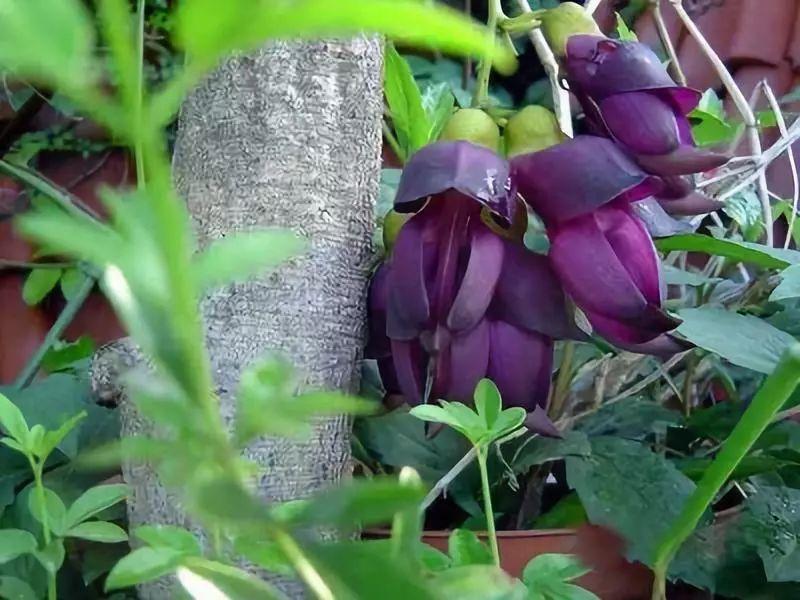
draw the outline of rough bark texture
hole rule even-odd
[[[303,387],[356,390],[358,366],[364,339],[365,301],[373,226],[373,205],[379,186],[382,102],[381,51],[378,39],[361,37],[350,41],[273,44],[252,55],[235,57],[226,62],[185,102],[179,122],[173,169],[177,186],[189,205],[201,247],[231,232],[274,226],[290,228],[309,238],[310,250],[292,263],[256,281],[227,287],[207,297],[203,306],[208,343],[223,413],[228,419],[234,411],[237,382],[243,369],[270,351],[281,352],[295,365]],[[299,441],[272,439],[256,442],[247,453],[264,468],[259,491],[268,502],[302,497],[350,474],[349,420],[342,417],[319,421],[310,439]],[[127,467],[124,475],[134,488],[128,509],[132,527],[147,522],[187,523],[171,494],[167,494],[149,468]],[[93,378],[98,394],[113,395],[118,365],[136,362],[130,345],[116,343],[95,359]],[[123,432],[130,434],[150,430],[123,398]],[[144,598],[166,598],[166,587],[151,586],[139,593]]]

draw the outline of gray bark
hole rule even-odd
[[[233,416],[236,387],[242,370],[269,352],[281,352],[294,364],[303,387],[356,391],[359,360],[364,339],[365,301],[373,226],[373,206],[379,187],[382,103],[381,50],[378,39],[361,37],[353,40],[273,44],[249,56],[237,56],[227,61],[186,100],[180,118],[173,165],[176,185],[188,204],[201,247],[231,232],[267,227],[288,227],[309,238],[310,251],[273,273],[245,284],[232,285],[209,295],[203,303],[207,339],[224,417]],[[258,490],[266,501],[283,501],[307,495],[351,474],[348,418],[320,419],[308,440],[263,439],[252,445],[247,454],[264,467]],[[134,490],[128,506],[131,525],[154,522],[188,524],[175,502],[148,468],[128,465],[123,472]],[[97,392],[113,396],[119,364],[136,362],[129,345],[116,344],[95,359],[93,378]],[[123,398],[123,434],[151,430]],[[164,589],[149,588],[141,597],[164,598]]]

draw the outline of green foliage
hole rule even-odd
[[[716,94],[712,88],[705,91],[698,105],[689,115],[692,122],[692,132],[695,142],[700,146],[710,146],[730,142],[735,136],[737,132],[737,127],[733,126],[727,119],[721,99]]]
[[[800,297],[800,265],[794,265],[781,272],[781,283],[775,288],[770,296],[770,300],[776,301]]]
[[[62,273],[61,269],[38,268],[32,270],[26,278],[22,292],[23,299],[27,305],[35,305],[40,303],[55,287],[61,278]]]
[[[475,533],[469,530],[463,529],[456,529],[450,535],[448,542],[448,553],[451,559],[453,567],[457,567],[482,564],[492,564],[492,555],[490,550],[484,543],[480,541]]]
[[[564,554],[542,554],[532,559],[526,566],[523,572],[522,578],[529,590],[528,600],[600,600],[596,595],[570,582],[591,571],[581,564],[580,560],[575,556]]]
[[[656,247],[665,252],[679,250],[705,253],[728,258],[738,261],[750,263],[766,268],[783,269],[791,265],[800,263],[800,252],[769,247],[761,244],[742,242],[729,239],[720,239],[698,234],[682,234],[655,240]]]
[[[627,24],[619,13],[615,13],[616,22],[615,31],[617,38],[623,41],[631,41],[638,42],[638,38],[636,34]]]

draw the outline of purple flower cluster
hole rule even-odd
[[[370,291],[370,357],[377,358],[387,391],[398,393],[411,405],[439,398],[468,402],[478,381],[487,376],[497,384],[506,405],[526,408],[534,428],[546,433],[554,430],[546,416],[555,340],[586,337],[573,321],[573,304],[582,311],[594,332],[620,348],[666,356],[686,346],[670,334],[680,322],[663,310],[665,289],[654,244],[636,209],[639,202],[658,200],[685,213],[704,201],[685,176],[720,166],[728,158],[694,146],[687,116],[701,96],[695,91],[675,85],[651,50],[635,42],[621,42],[594,35],[573,35],[567,42],[564,63],[570,87],[581,102],[593,133],[506,160],[490,149],[464,141],[437,142],[416,152],[404,168],[395,201],[395,211],[413,215],[401,228],[390,257],[375,274]],[[513,226],[527,211],[525,203],[543,220],[551,242],[548,256],[529,251]]]

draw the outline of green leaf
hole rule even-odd
[[[422,97],[423,106],[430,122],[430,129],[427,136],[429,142],[437,141],[443,129],[453,112],[455,105],[455,98],[448,83],[444,82],[427,86]]]
[[[291,3],[242,0],[231,0],[222,4],[214,0],[187,0],[180,5],[176,17],[176,29],[178,40],[188,54],[205,63],[211,62],[232,51],[254,48],[271,38],[316,38],[330,36],[345,36],[361,31],[372,31],[386,34],[391,38],[414,47],[437,48],[445,52],[482,57],[489,54],[499,72],[509,73],[516,63],[509,49],[494,42],[485,29],[452,9],[428,6],[415,0],[340,0],[334,7],[326,0],[297,0]]]
[[[129,540],[127,534],[121,527],[113,523],[104,521],[86,521],[75,526],[69,529],[65,532],[64,537],[78,538],[103,543],[116,543]]]
[[[33,552],[33,555],[46,571],[53,574],[57,573],[63,564],[65,556],[65,550],[63,540],[59,537],[55,537],[48,545],[41,549]]]
[[[26,442],[28,435],[28,425],[22,413],[17,406],[13,403],[4,395],[0,393],[0,425],[9,436],[21,444]]]
[[[663,278],[665,283],[669,285],[684,285],[698,287],[708,284],[720,282],[722,279],[703,276],[702,274],[683,270],[669,265],[662,265]]]
[[[265,539],[261,535],[257,538],[251,537],[241,536],[236,538],[234,545],[234,551],[256,565],[265,569],[270,572],[276,573],[287,576],[291,576],[294,572],[293,566],[276,543]]]
[[[87,336],[82,336],[77,340],[72,342],[58,341],[53,344],[42,359],[42,368],[49,373],[64,371],[77,368],[79,362],[92,356],[95,350],[95,345],[93,339]]]
[[[769,373],[774,370],[783,352],[796,341],[792,336],[772,326],[765,321],[754,316],[741,314],[712,307],[680,310],[679,315],[683,321],[677,332],[696,345],[709,351],[714,352],[734,364],[763,373]]]
[[[474,392],[474,400],[476,409],[478,413],[482,418],[487,430],[491,430],[500,415],[502,408],[502,402],[499,390],[495,384],[490,380],[484,378],[479,381]]]
[[[441,571],[447,569],[451,566],[452,562],[448,556],[439,550],[427,544],[419,542],[419,555],[420,561],[425,569],[432,572]]]
[[[135,536],[150,546],[155,547],[166,547],[180,552],[188,556],[200,556],[202,553],[202,549],[198,540],[193,533],[185,529],[175,526],[158,524],[160,525],[146,525],[138,527],[134,532]]]
[[[128,486],[124,484],[107,484],[93,487],[87,490],[73,502],[66,514],[65,523],[67,528],[72,528],[81,523],[123,500],[127,497],[129,490]]]
[[[724,105],[713,89],[708,89],[702,96],[698,106],[689,114],[692,124],[692,134],[695,141],[699,146],[714,145],[732,140],[738,129],[727,121],[724,109]]]
[[[776,301],[800,297],[800,265],[794,265],[781,272],[781,282],[773,291],[770,297],[770,301]]]
[[[86,411],[82,411],[64,422],[57,430],[45,432],[41,441],[38,445],[34,452],[40,459],[44,460],[54,449],[60,445],[70,432],[71,433],[78,423],[84,419],[87,415]]]
[[[656,247],[663,252],[667,252],[675,250],[699,252],[720,256],[743,262],[748,262],[768,269],[783,269],[793,264],[800,264],[800,252],[776,248],[770,248],[764,245],[725,239],[719,239],[699,234],[683,234],[654,240]]]
[[[106,592],[150,581],[173,572],[181,563],[185,555],[173,549],[162,547],[158,548],[144,547],[135,550],[120,560],[111,570],[106,580],[105,586]]]
[[[635,396],[610,404],[602,405],[598,411],[582,419],[576,423],[576,429],[589,436],[612,435],[632,439],[643,439],[657,432],[665,432],[667,425],[681,422],[681,414],[677,411],[669,409],[653,401]]]
[[[82,3],[77,0],[60,0],[56,2],[49,0],[4,1],[0,24],[0,66],[22,78],[54,82],[72,89],[89,84],[97,73],[94,68],[92,56],[94,49],[94,29],[91,18]]]
[[[520,428],[523,424],[527,416],[527,412],[522,407],[513,407],[503,411],[495,422],[492,429],[487,436],[493,441],[498,439]]]
[[[56,492],[48,488],[44,488],[44,493],[46,516],[46,520],[50,530],[58,536],[62,535],[65,528],[65,521],[66,509],[63,502]],[[39,493],[34,489],[28,497],[28,504],[31,515],[40,523],[44,523],[45,519],[42,512]]]
[[[71,268],[63,271],[60,280],[60,288],[64,297],[68,300],[71,300],[78,292],[86,280],[86,277],[80,269],[76,268]]]
[[[416,406],[410,410],[410,414],[424,421],[440,423],[447,425],[458,431],[474,444],[479,442],[486,432],[483,421],[477,414],[464,404],[456,402],[451,403],[444,401],[440,401],[441,406],[429,405]]]
[[[492,565],[471,565],[453,568],[436,573],[432,578],[432,582],[440,598],[464,600],[510,600],[518,597],[518,588],[515,580],[499,568]]]
[[[576,555],[565,554],[550,553],[537,556],[528,562],[523,571],[522,579],[530,588],[539,585],[546,587],[552,582],[569,582],[588,573],[592,570],[585,566]]]
[[[392,122],[398,141],[405,152],[405,156],[401,160],[408,157],[429,141],[429,134],[432,126],[427,113],[424,108],[421,94],[410,68],[408,64],[391,43],[387,43],[385,47],[384,60],[385,73],[384,80],[384,91]]]
[[[581,525],[587,523],[587,516],[578,496],[575,492],[571,492],[562,498],[548,511],[536,518],[531,528],[540,529],[576,528]]]
[[[24,581],[15,577],[7,576],[0,576],[0,597],[12,600],[38,600],[37,596],[33,589]]]
[[[46,269],[40,268],[31,270],[26,278],[23,286],[22,295],[24,301],[27,305],[32,306],[39,304],[55,287],[61,276],[62,271],[59,269]]]
[[[616,19],[616,26],[615,31],[618,39],[625,41],[631,41],[638,42],[638,38],[635,32],[630,29],[622,17],[619,13],[615,13]]]
[[[756,192],[752,189],[748,188],[728,199],[725,204],[723,211],[735,221],[740,227],[746,239],[757,238],[763,227],[763,219],[760,201]]]
[[[800,580],[800,520],[796,508],[800,502],[800,491],[789,487],[759,486],[756,493],[748,498],[745,506],[747,511],[757,522],[766,524],[766,526],[758,530],[757,551],[763,562],[768,581],[784,582]]]
[[[603,436],[591,439],[592,453],[586,457],[566,457],[567,482],[578,494],[591,523],[608,527],[622,535],[628,543],[628,558],[648,562],[660,537],[680,511],[683,503],[695,488],[694,483],[679,471],[673,464],[640,443],[616,438]]]
[[[195,281],[200,289],[209,289],[236,281],[243,281],[278,266],[289,258],[301,252],[305,246],[303,240],[289,230],[263,230],[229,235],[215,241],[195,257],[192,268]]]
[[[3,564],[23,555],[31,553],[37,548],[37,543],[35,538],[30,532],[19,529],[0,529],[0,564]]]
[[[211,597],[230,600],[273,599],[280,599],[285,597],[271,585],[247,572],[235,567],[197,557],[187,557],[177,571],[178,580],[191,597],[197,600],[206,600]]]
[[[537,465],[571,456],[588,456],[591,452],[591,446],[587,437],[584,433],[577,431],[569,431],[564,433],[562,438],[551,438],[538,435],[527,437],[523,443],[515,450],[513,456],[509,462],[516,474],[527,473],[533,465]]]
[[[493,559],[491,552],[487,546],[479,540],[476,534],[472,531],[464,529],[456,529],[450,535],[448,542],[448,553],[452,561],[452,566],[456,567],[477,564],[493,564]]]
[[[351,483],[327,490],[318,494],[300,505],[300,509],[292,517],[291,521],[305,526],[319,524],[345,526],[359,525],[369,526],[388,522],[395,513],[407,510],[418,504],[424,496],[424,490],[399,483],[396,479],[384,477],[375,477],[368,480],[355,480]]]

